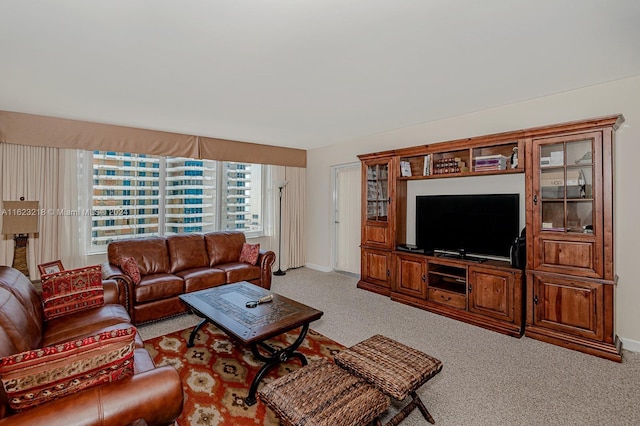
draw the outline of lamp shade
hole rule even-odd
[[[37,233],[39,220],[38,209],[38,201],[3,201],[2,212],[2,234],[24,234]]]

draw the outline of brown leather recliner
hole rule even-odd
[[[182,411],[183,391],[179,375],[172,366],[155,367],[150,355],[146,350],[140,337],[136,335],[134,361],[134,375],[69,395],[14,414],[9,407],[4,389],[0,385],[0,425],[82,425],[119,426],[132,424],[163,425],[172,424]],[[118,304],[119,292],[117,284],[113,281],[104,281],[104,305],[45,321],[41,297],[27,277],[17,270],[6,266],[0,266],[0,353],[1,357],[94,335],[101,332],[130,326],[130,318],[123,306]]]
[[[275,255],[273,251],[260,250],[256,266],[239,261],[243,245],[246,241],[244,233],[237,231],[221,231],[202,234],[178,234],[169,236],[119,240],[108,243],[108,262],[102,265],[103,279],[116,279],[126,296],[126,307],[135,324],[140,324],[187,312],[187,307],[177,297],[182,294],[230,283],[242,281],[247,281],[267,289],[271,287],[272,266],[275,261]],[[136,260],[142,280],[136,285],[121,269],[122,258],[132,257]]]

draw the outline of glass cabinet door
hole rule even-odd
[[[541,231],[547,232],[581,233],[586,234],[593,233],[593,218],[595,201],[593,197],[594,171],[593,155],[594,151],[594,138],[589,137],[583,139],[569,140],[556,143],[542,143],[538,144],[539,166],[539,190],[538,195],[541,206],[540,216],[541,223],[539,224]]]
[[[366,199],[367,204],[366,208],[367,216],[367,220],[372,221],[379,221],[386,222],[388,219],[388,212],[390,199],[389,196],[389,163],[381,164],[368,164],[366,172],[367,174],[367,195]]]

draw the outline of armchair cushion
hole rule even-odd
[[[102,282],[102,274],[100,265],[80,268],[45,275],[42,278],[42,296],[45,320],[54,318],[90,308],[101,306],[104,304],[104,292]]]
[[[64,396],[133,375],[134,358],[136,327],[123,328],[104,332],[88,337],[38,349],[23,352],[0,359],[0,376],[10,407],[18,412]]]
[[[243,243],[242,249],[240,255],[239,261],[245,263],[251,264],[252,265],[256,265],[258,258],[260,250],[260,244],[253,244]]]

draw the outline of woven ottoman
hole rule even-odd
[[[335,357],[336,364],[353,374],[363,378],[388,395],[402,402],[408,395],[413,399],[392,419],[386,424],[391,425],[396,425],[406,418],[417,406],[426,420],[433,424],[434,420],[415,391],[426,382],[442,370],[442,362],[418,350],[414,349],[382,335],[376,335],[338,353]]]
[[[324,358],[311,362],[306,366],[264,385],[258,392],[258,396],[279,418],[282,424],[288,426],[361,426],[371,423],[387,410],[390,402],[386,396],[362,378],[354,376]]]

